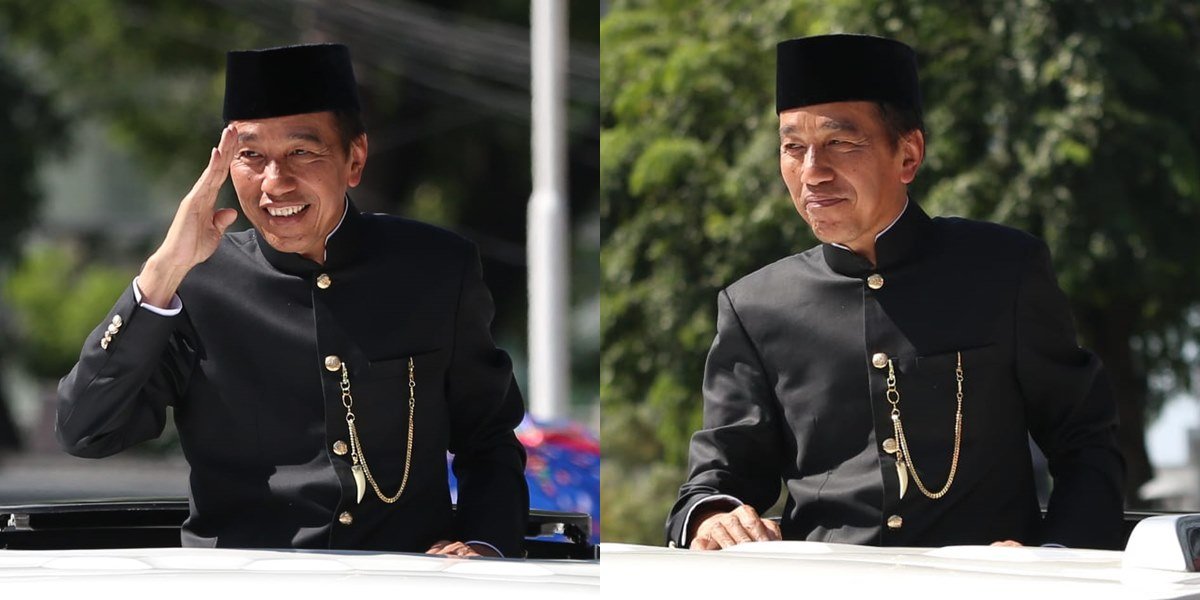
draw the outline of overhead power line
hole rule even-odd
[[[293,33],[298,29],[310,28],[317,32],[347,40],[354,48],[356,62],[405,78],[436,91],[488,106],[501,113],[516,117],[518,108],[527,120],[530,79],[529,28],[479,18],[409,2],[381,2],[377,0],[340,0],[336,2],[317,0],[208,0],[233,12],[244,15],[278,33]],[[574,42],[567,59],[570,99],[574,103],[594,108],[599,102],[599,52],[596,46]]]

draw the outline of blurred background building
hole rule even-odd
[[[58,496],[177,495],[185,492],[184,469],[171,428],[162,438],[100,463],[65,458],[53,441],[54,385],[76,360],[81,344],[162,239],[178,204],[204,166],[219,133],[225,51],[310,42],[342,42],[351,47],[369,134],[370,156],[363,184],[350,193],[361,210],[404,215],[454,230],[479,244],[486,280],[497,303],[494,337],[513,356],[519,383],[528,391],[526,209],[531,190],[531,66],[530,3],[526,0],[399,1],[395,0],[103,0],[84,2],[2,1],[0,8],[0,502]],[[527,442],[563,441],[564,430],[589,442],[577,445],[596,459],[576,461],[581,469],[598,469],[599,243],[599,84],[598,7],[595,3],[569,2],[565,102],[567,200],[569,204],[570,387],[566,418],[550,436],[531,423],[523,436]],[[225,186],[221,205],[237,207],[231,187]],[[587,499],[570,505],[587,510]],[[232,230],[249,227],[243,218]],[[555,478],[550,471],[530,477]]]

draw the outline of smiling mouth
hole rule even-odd
[[[290,217],[299,214],[308,208],[308,205],[294,205],[296,206],[276,207],[266,207],[266,211],[273,217]]]

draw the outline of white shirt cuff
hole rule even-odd
[[[720,500],[734,503],[737,506],[742,506],[744,503],[735,497],[725,494],[718,494],[707,497],[691,506],[684,520],[681,536],[681,548],[687,548],[689,543],[688,536],[690,529],[690,522],[692,515],[700,506],[715,501]]]
[[[464,543],[468,545],[477,544],[482,545],[487,547],[494,551],[499,557],[503,558],[506,556],[496,548],[496,547],[489,543],[483,541],[477,540],[472,540]]]
[[[133,292],[137,303],[142,307],[156,314],[164,316],[176,316],[182,311],[182,304],[181,300],[177,294],[173,295],[169,306],[165,308],[157,307],[142,301],[142,294],[138,286],[139,277],[135,277],[133,281]]]

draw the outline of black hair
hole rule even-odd
[[[921,110],[916,108],[903,107],[887,102],[876,102],[888,138],[893,148],[897,146],[901,138],[915,130],[919,130],[928,137],[926,131]]]
[[[334,110],[333,113],[335,124],[338,130],[343,150],[348,153],[352,142],[367,131],[360,111],[354,110]]]

